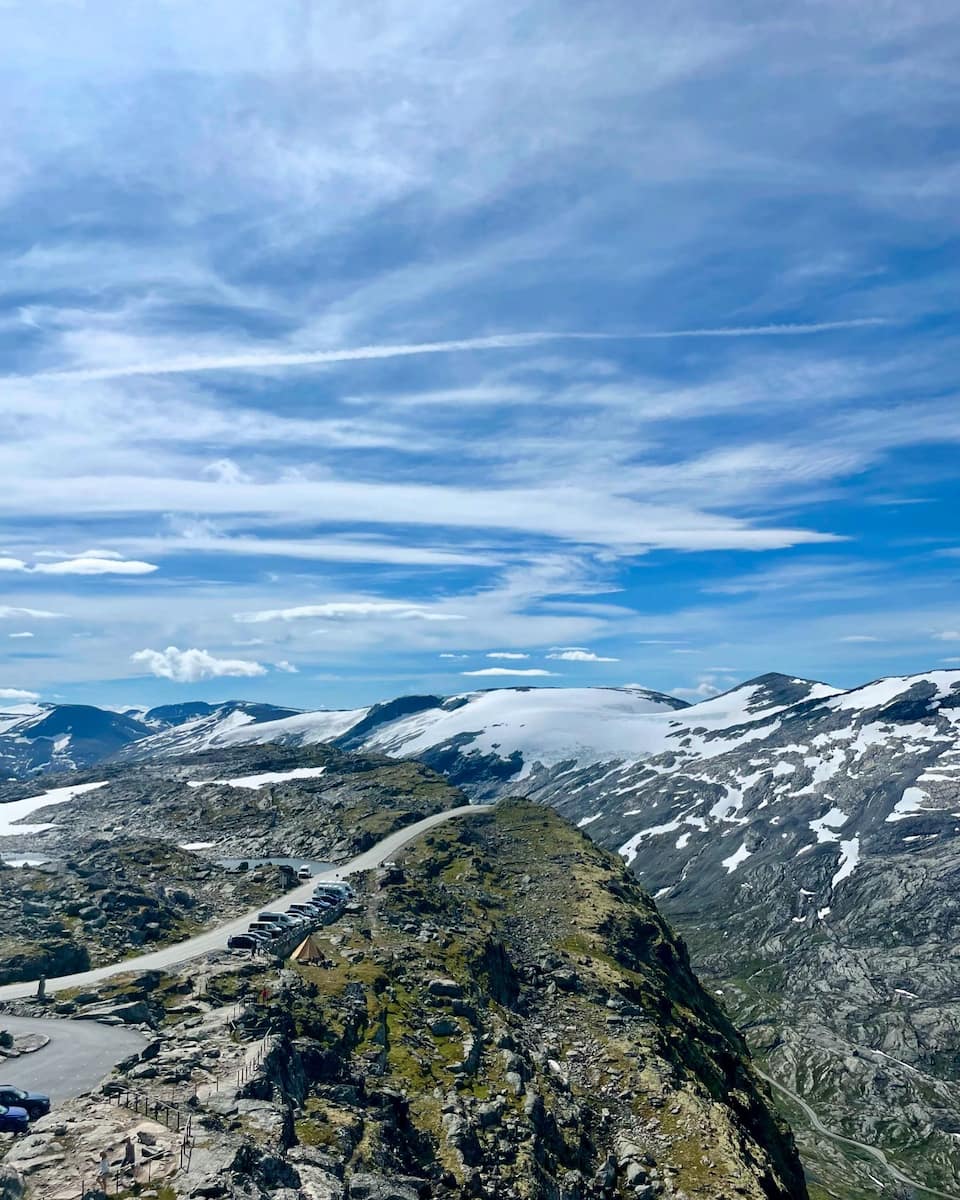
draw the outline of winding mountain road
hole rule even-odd
[[[80,973],[48,979],[46,985],[47,995],[69,989],[97,983],[116,975],[149,970],[165,970],[224,947],[229,936],[246,931],[249,923],[257,918],[259,912],[309,900],[318,883],[340,881],[348,875],[378,867],[408,843],[436,826],[458,817],[479,815],[492,811],[493,805],[466,805],[434,814],[389,835],[372,847],[344,864],[316,873],[305,883],[228,922],[193,937],[148,953]],[[37,982],[31,981],[0,986],[0,1001],[36,996]]]
[[[901,1171],[889,1161],[883,1151],[876,1147],[839,1134],[824,1125],[816,1113],[805,1100],[754,1064],[754,1071],[775,1089],[785,1095],[801,1109],[814,1129],[819,1133],[838,1143],[857,1149],[873,1158],[888,1174],[895,1181],[917,1191],[947,1200],[960,1200],[958,1193],[948,1193],[922,1184]]]

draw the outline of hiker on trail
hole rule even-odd
[[[133,1168],[136,1164],[136,1149],[132,1138],[128,1136],[124,1144],[123,1166]]]
[[[97,1172],[98,1179],[102,1190],[106,1192],[106,1186],[110,1172],[110,1163],[107,1151],[102,1149],[100,1156]]]
[[[37,993],[37,997],[39,1001],[45,1001],[46,981],[46,975],[41,975],[38,982]]]

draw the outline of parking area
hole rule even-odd
[[[228,948],[241,953],[262,954],[285,958],[311,933],[337,919],[354,898],[353,888],[342,882],[321,882],[315,884],[312,894],[295,899],[285,907],[278,906],[260,912],[255,920],[250,922],[246,932],[235,932],[227,940]]]
[[[109,1027],[95,1022],[48,1018],[19,1018],[0,1014],[0,1026],[17,1036],[28,1033],[40,1033],[50,1038],[49,1044],[35,1053],[0,1059],[0,1083],[12,1084],[25,1090],[46,1093],[55,1104],[94,1089],[117,1062],[141,1050],[146,1043],[141,1033],[122,1027]]]

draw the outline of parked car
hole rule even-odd
[[[250,924],[248,928],[249,933],[257,935],[262,935],[272,940],[282,937],[286,930],[279,925],[271,922],[258,921]]]
[[[30,1120],[35,1120],[49,1113],[51,1106],[50,1096],[42,1093],[26,1091],[10,1084],[0,1084],[0,1105],[25,1109]]]
[[[227,949],[238,950],[247,950],[254,951],[263,947],[269,939],[261,937],[258,933],[249,933],[235,934],[228,938],[227,945]]]
[[[335,908],[343,902],[340,897],[322,894],[315,897],[313,902],[319,906],[324,910]]]
[[[343,890],[336,885],[327,883],[321,883],[316,886],[313,895],[344,895]]]
[[[0,1105],[0,1132],[6,1132],[15,1134],[27,1133],[29,1129],[29,1117],[26,1109],[18,1106],[10,1106]]]
[[[259,914],[258,920],[272,923],[288,930],[296,927],[299,923],[295,921],[289,914],[285,913],[270,911],[264,911]]]
[[[338,903],[343,903],[352,898],[352,894],[345,891],[325,885],[314,893],[314,899],[331,899]]]
[[[354,889],[348,884],[341,882],[326,882],[318,885],[318,888],[341,895],[347,898],[353,898],[355,894]]]
[[[292,915],[301,915],[309,922],[315,921],[321,913],[321,909],[310,903],[296,903],[289,906],[287,911]]]
[[[302,880],[306,880],[311,878],[313,874],[312,868],[308,865],[304,863],[299,869],[297,873],[298,877]]]

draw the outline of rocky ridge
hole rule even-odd
[[[111,1131],[112,1145],[136,1128],[153,1140],[152,1181],[137,1183],[144,1197],[242,1197],[254,1200],[415,1200],[430,1197],[549,1200],[804,1198],[807,1192],[789,1133],[774,1115],[738,1035],[692,975],[685,951],[624,867],[544,808],[509,802],[493,813],[439,828],[412,845],[400,862],[364,879],[357,909],[322,932],[313,962],[275,969],[224,955],[211,963],[201,990],[194,979],[131,978],[110,983],[113,1002],[142,1002],[155,1038],[109,1082],[178,1101],[192,1119],[187,1163],[181,1168],[175,1138],[162,1126],[129,1112],[124,1126],[102,1098],[83,1099],[50,1116],[7,1155],[6,1166],[22,1173],[28,1197],[49,1195],[82,1165],[90,1122]]]

